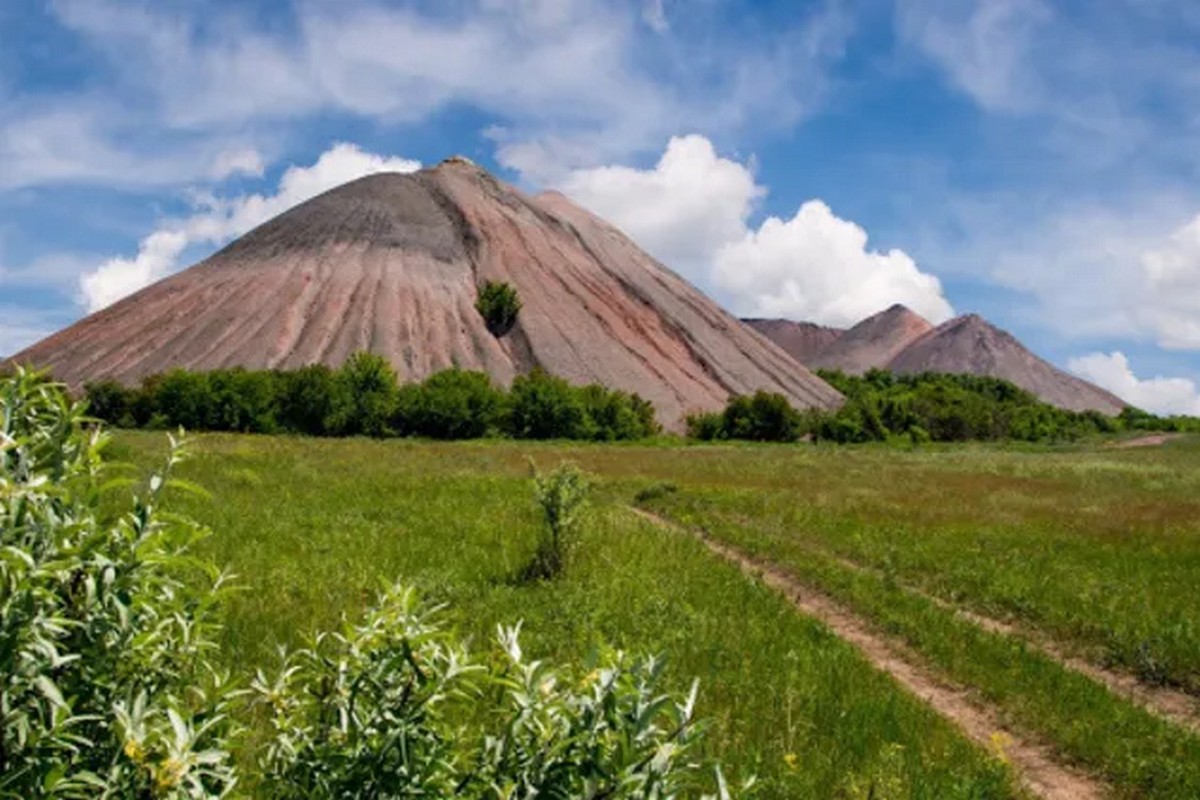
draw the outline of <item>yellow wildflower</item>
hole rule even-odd
[[[184,764],[174,758],[168,758],[161,766],[158,770],[155,777],[155,788],[158,793],[162,793],[177,786],[181,779],[185,770]]]
[[[1008,764],[1009,758],[1008,749],[1012,746],[1013,740],[1009,735],[1002,731],[995,731],[990,736],[990,748],[997,759]]]
[[[135,739],[130,738],[124,743],[123,752],[128,758],[136,763],[141,764],[144,758],[144,751],[140,743]]]

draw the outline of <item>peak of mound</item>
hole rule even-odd
[[[785,319],[772,319],[746,318],[741,321],[780,347],[801,364],[807,364],[813,357],[843,334],[844,329],[828,327],[809,322],[797,322]]]
[[[1127,404],[1111,393],[1060,370],[1031,352],[1010,333],[991,324],[977,314],[968,314],[953,319],[930,331],[899,353],[888,366],[893,372],[910,374],[928,371],[970,374],[1005,379],[1058,407],[1076,411],[1095,410],[1110,415],[1118,414]]]
[[[843,333],[805,362],[811,368],[836,369],[852,375],[861,374],[873,368],[884,368],[899,353],[910,344],[933,328],[932,324],[902,304],[895,304],[865,319]]]
[[[833,407],[842,400],[837,392],[738,322],[684,280],[649,257],[620,232],[557,194],[530,198],[463,158],[454,158],[412,174],[383,173],[361,178],[322,194],[270,220],[197,265],[138,292],[15,355],[14,360],[50,368],[57,378],[75,386],[104,378],[130,383],[171,368],[293,368],[317,362],[337,367],[355,350],[369,350],[388,357],[403,380],[417,380],[451,366],[483,370],[501,385],[537,366],[576,383],[594,382],[638,393],[655,404],[664,425],[677,429],[685,412],[719,408],[731,394],[766,389],[783,393],[798,407]],[[511,283],[524,304],[515,327],[500,339],[491,334],[474,307],[478,287],[489,280]]]
[[[465,257],[469,239],[442,188],[442,173],[437,168],[412,174],[380,173],[360,178],[302,203],[256,228],[218,252],[206,262],[209,266],[226,261],[239,261],[252,266],[293,251],[319,251],[330,247],[364,244],[376,248],[418,251],[446,261]]]

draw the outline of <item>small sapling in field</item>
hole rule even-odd
[[[534,558],[525,571],[524,577],[528,579],[551,579],[562,573],[576,545],[584,522],[590,485],[587,475],[574,463],[564,463],[550,473],[541,474],[531,460],[535,498],[543,514],[544,523]]]

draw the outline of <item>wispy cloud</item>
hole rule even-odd
[[[987,111],[1038,120],[1037,135],[1061,156],[1087,165],[1114,164],[1133,157],[1161,163],[1182,158],[1200,166],[1193,142],[1200,129],[1200,74],[1193,42],[1200,33],[1200,16],[1186,4],[1111,0],[1100,14],[1090,5],[1052,3],[1045,0],[896,0],[897,35],[901,41],[925,56],[951,84]]]
[[[52,333],[66,321],[61,313],[51,310],[30,308],[0,300],[0,358],[14,355],[30,344]]]
[[[488,127],[503,163],[536,179],[570,168],[609,162],[649,150],[681,128],[717,136],[793,121],[817,105],[852,24],[838,0],[824,0],[794,22],[766,32],[752,44],[718,26],[695,38],[668,24],[663,4],[612,3],[601,0],[474,0],[427,9],[376,2],[299,4],[286,24],[267,31],[236,11],[206,11],[202,17],[192,5],[152,5],[121,0],[56,0],[51,6],[60,23],[105,59],[98,68],[105,81],[39,101],[40,109],[0,116],[0,187],[66,180],[166,183],[195,179],[209,172],[221,153],[258,147],[274,124],[327,113],[347,114],[395,125],[415,124],[448,107],[465,104],[492,118]]]
[[[63,104],[44,102],[11,102],[0,109],[0,191],[57,184],[100,184],[111,188],[134,187],[168,187],[212,178],[223,153],[249,152],[252,148],[238,144],[242,134],[216,132],[210,135],[146,135],[153,122],[138,114],[122,120],[118,100],[82,97]]]

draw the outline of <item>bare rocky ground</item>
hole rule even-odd
[[[929,322],[903,305],[897,304],[862,321],[851,328],[814,356],[809,366],[813,368],[837,369],[852,375],[860,375],[872,368],[884,367],[910,344],[933,328]]]
[[[783,319],[746,318],[742,320],[745,324],[767,337],[800,363],[814,367],[810,362],[815,356],[846,332],[842,329],[828,327],[809,322],[795,322]]]
[[[411,175],[381,174],[360,179],[310,200],[255,229],[205,261],[122,300],[15,355],[14,360],[49,368],[69,385],[110,378],[129,384],[171,368],[293,368],[314,363],[338,366],[354,351],[369,350],[388,357],[403,380],[418,380],[453,365],[485,371],[500,385],[537,366],[578,384],[593,382],[638,393],[654,403],[665,426],[678,429],[686,412],[719,409],[731,394],[765,389],[785,394],[796,407],[836,407],[842,396],[793,359],[645,253],[619,231],[557,194],[527,197],[462,158]],[[524,304],[515,328],[500,337],[492,335],[474,307],[478,286],[488,280],[510,282]]]

